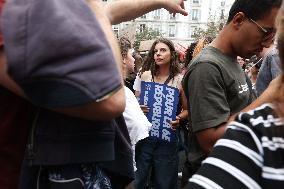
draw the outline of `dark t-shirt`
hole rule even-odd
[[[68,0],[8,0],[3,13],[2,25],[5,42],[5,49],[7,56],[9,72],[13,78],[22,88],[29,99],[35,104],[43,108],[72,107],[101,100],[122,87],[118,69],[109,44],[95,16],[85,0],[72,1]],[[27,151],[33,165],[59,165],[90,162],[101,163],[107,168],[109,163],[115,165],[111,171],[116,172],[129,177],[133,177],[132,157],[129,136],[124,122],[112,120],[104,122],[93,122],[67,116],[44,109],[38,112],[31,135],[32,146]]]
[[[203,50],[200,54],[192,63],[189,68],[189,69],[184,78],[183,83],[189,104],[189,123],[194,133],[209,128],[215,127],[227,121],[230,115],[238,112],[249,104],[250,92],[244,73],[236,60],[224,54],[216,48],[209,46]],[[201,151],[198,146],[195,151]]]

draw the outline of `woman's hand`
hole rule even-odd
[[[172,127],[170,127],[174,130],[176,130],[180,125],[180,121],[181,117],[180,116],[176,116],[176,120],[172,121],[171,122]]]
[[[140,105],[140,107],[144,114],[147,114],[149,111],[149,107],[146,105]]]

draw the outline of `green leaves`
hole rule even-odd
[[[140,45],[141,40],[142,41],[155,39],[159,37],[162,37],[162,33],[158,31],[152,29],[145,26],[142,31],[141,31],[137,33],[136,32],[135,38],[134,45],[133,45],[135,50],[138,50]]]

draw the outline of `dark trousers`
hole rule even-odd
[[[136,146],[136,153],[135,157],[137,169],[135,177],[135,189],[145,189],[146,187],[150,169],[154,170],[154,185],[155,189],[177,189],[178,171],[178,164],[177,145],[176,141],[171,143],[153,137],[149,137],[145,139],[140,141]]]

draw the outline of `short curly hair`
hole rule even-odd
[[[132,48],[132,47],[131,43],[129,39],[125,37],[121,37],[120,39],[119,37],[119,44],[122,57],[126,57],[127,55],[128,50]]]

